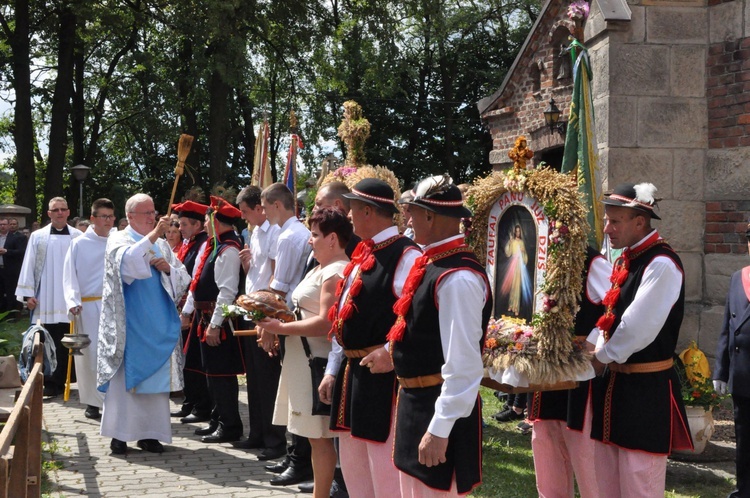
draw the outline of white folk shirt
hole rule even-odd
[[[292,293],[303,277],[306,260],[311,249],[308,243],[310,236],[310,231],[296,217],[292,216],[284,222],[280,229],[276,249],[270,257],[276,261],[274,275],[269,287],[273,290],[286,293],[285,301],[291,310],[293,306],[292,299]]]
[[[51,235],[52,225],[48,225],[31,233],[26,249],[16,291],[17,300],[24,303],[24,298],[36,297],[38,303],[31,318],[33,324],[40,318],[42,324],[69,323],[68,312],[64,296],[63,285],[63,266],[66,255],[72,240],[83,233],[72,227],[68,226],[69,235]],[[35,289],[34,276],[34,268],[37,257],[37,248],[47,238],[47,247],[46,256],[40,278],[39,289]]]
[[[239,257],[239,250],[233,246],[228,246],[218,255],[214,265],[214,280],[220,292],[215,299],[216,305],[211,319],[210,324],[217,328],[221,327],[224,320],[223,311],[220,305],[233,305],[237,296],[241,265]],[[182,314],[188,314],[194,312],[194,296],[192,291],[189,291],[185,304],[182,310]],[[207,241],[200,252],[201,253],[205,250],[212,250],[207,245]],[[200,263],[196,263],[195,273],[199,264]]]
[[[644,349],[655,340],[664,325],[673,306],[678,300],[683,281],[683,272],[672,259],[666,256],[656,256],[646,267],[639,287],[632,302],[624,312],[617,328],[611,335],[609,341],[605,342],[604,337],[599,329],[595,329],[589,337],[589,342],[596,342],[596,358],[604,364],[615,362],[622,364],[633,354]],[[657,231],[653,230],[650,234],[629,249],[636,250]]]
[[[393,289],[394,295],[398,298],[401,296],[405,282],[408,276],[409,272],[415,261],[421,255],[421,251],[415,247],[409,247],[403,254],[400,259],[394,272]],[[336,376],[343,358],[343,348],[340,346],[335,337],[332,337],[332,350],[328,356],[328,362],[325,373],[331,375]],[[392,226],[376,234],[372,239],[376,245],[386,240],[399,234],[397,226]],[[345,301],[354,278],[357,274],[359,265],[355,265],[347,280],[338,305]]]
[[[470,415],[476,401],[480,383],[484,372],[480,342],[484,332],[482,328],[482,310],[489,296],[489,290],[484,279],[474,271],[464,269],[451,272],[442,278],[436,289],[441,342],[445,362],[440,372],[444,380],[440,395],[435,403],[435,411],[427,431],[438,437],[448,438],[457,419]],[[425,246],[425,252],[429,249],[463,237],[462,234]]]

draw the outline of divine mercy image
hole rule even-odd
[[[530,213],[524,206],[511,206],[503,214],[500,220],[498,234],[498,253],[495,289],[495,316],[503,315],[517,318],[523,318],[530,322],[533,314],[534,278],[534,266],[536,258],[536,226]]]

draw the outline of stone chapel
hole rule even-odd
[[[573,83],[570,57],[565,51],[569,36],[574,35],[588,48],[593,75],[592,86],[598,149],[600,194],[622,182],[647,181],[657,185],[661,220],[653,223],[678,252],[685,267],[686,309],[678,350],[694,338],[705,353],[714,356],[731,273],[749,264],[745,232],[750,216],[750,0],[591,0],[588,16],[584,19],[568,16],[568,0],[547,0],[500,89],[476,104],[482,119],[494,139],[489,161],[495,170],[506,170],[512,163],[507,154],[518,135],[525,135],[534,154],[533,164],[543,161],[559,169],[565,140],[564,129],[570,105]],[[550,99],[562,112],[557,126],[546,125],[544,111],[550,109]]]

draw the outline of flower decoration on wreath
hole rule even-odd
[[[542,164],[538,169],[516,170],[512,168],[503,172],[495,172],[474,182],[468,192],[468,205],[474,211],[473,228],[468,243],[484,265],[487,261],[487,243],[490,212],[499,198],[508,192],[521,193],[534,199],[542,206],[549,223],[546,269],[543,284],[537,288],[537,298],[543,301],[529,324],[523,319],[502,316],[492,319],[487,329],[483,354],[485,368],[501,371],[512,367],[528,378],[530,384],[556,384],[574,379],[590,369],[590,357],[583,345],[574,339],[574,321],[579,305],[586,254],[587,237],[589,226],[586,220],[587,209],[579,195],[576,180],[571,176],[557,172]]]

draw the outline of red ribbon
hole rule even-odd
[[[402,341],[406,328],[406,322],[405,317],[411,306],[414,295],[419,286],[423,280],[427,265],[432,262],[455,252],[455,250],[465,248],[464,239],[459,238],[428,250],[423,255],[416,259],[414,264],[411,269],[406,280],[401,297],[397,300],[392,309],[397,316],[396,321],[387,334],[387,341]]]

